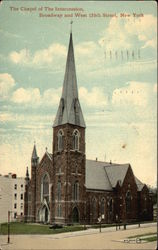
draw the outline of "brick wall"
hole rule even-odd
[[[57,222],[72,223],[73,218],[73,208],[77,208],[79,215],[79,222],[83,221],[84,216],[85,192],[85,129],[77,126],[70,125],[69,123],[65,125],[59,126],[54,128],[53,139],[53,164],[54,168],[53,179],[53,189],[54,197],[52,207],[53,205],[55,213],[53,220]],[[80,133],[79,142],[79,150],[77,151],[73,150],[73,132],[76,128]],[[73,191],[73,185],[77,180],[79,184],[79,199],[75,202],[72,195]],[[60,129],[62,129],[64,135],[63,138],[63,150],[58,151],[58,139],[57,134]],[[61,182],[61,199],[59,202],[57,195],[58,182]],[[61,217],[57,216],[57,210],[59,205],[61,205],[62,213]]]

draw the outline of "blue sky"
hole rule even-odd
[[[130,163],[135,174],[144,182],[151,185],[156,185],[156,100],[157,96],[156,61],[157,54],[156,47],[156,25],[157,21],[156,12],[156,3],[151,1],[110,2],[98,1],[70,1],[66,2],[58,1],[3,1],[0,8],[0,130],[0,173],[5,174],[9,172],[14,172],[21,176],[25,176],[26,166],[30,166],[30,159],[34,142],[36,140],[37,151],[41,159],[47,146],[50,153],[52,149],[52,127],[59,101],[63,82],[70,29],[70,21],[73,20],[73,39],[80,101],[86,123],[86,150],[87,158],[110,161],[120,163]],[[82,11],[46,11],[45,7],[54,8],[82,8]],[[39,17],[39,7],[43,7],[42,14],[62,14],[62,17]],[[103,13],[116,15],[113,17],[103,17]],[[87,15],[83,17],[76,17],[75,13]],[[120,12],[131,16],[120,17]],[[64,14],[73,14],[73,17],[65,17]],[[89,17],[93,13],[98,17]],[[141,14],[134,17],[132,13]],[[19,10],[11,10],[12,6]],[[31,12],[29,8],[37,8]]]

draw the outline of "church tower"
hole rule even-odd
[[[64,79],[62,93],[56,117],[54,122],[53,129],[53,170],[54,168],[53,194],[54,194],[52,198],[54,211],[53,217],[53,221],[59,223],[63,223],[67,224],[75,222],[83,222],[85,217],[85,130],[86,126],[84,120],[80,104],[78,97],[78,92],[73,45],[72,33],[71,31],[70,36],[68,52]]]
[[[36,146],[34,143],[34,146],[31,159],[31,216],[30,220],[35,222],[36,220],[36,177],[37,169],[39,162],[39,158],[37,154]]]

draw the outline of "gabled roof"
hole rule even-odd
[[[53,155],[53,154],[47,152],[49,151],[46,151],[43,156],[40,162],[40,165],[43,160],[44,160],[45,156],[47,156],[50,161],[52,161]]]
[[[135,175],[135,179],[138,191],[141,191],[143,188],[145,184],[143,184]]]
[[[50,160],[52,161],[53,154],[49,153],[46,151],[46,153]]]
[[[111,190],[116,186],[118,180],[120,180],[122,184],[123,182],[125,177],[128,169],[129,168],[129,164],[119,164],[103,162],[91,160],[86,160],[86,188],[89,189],[108,190],[110,191]]]
[[[107,166],[105,166],[106,171],[109,178],[111,184],[113,188],[115,187],[118,181],[121,181],[121,186],[123,182],[126,175],[127,171],[129,167],[129,164],[110,164]]]
[[[78,96],[77,82],[75,65],[74,52],[73,45],[72,34],[71,32],[70,37],[69,46],[67,58],[65,74],[64,79],[62,94],[59,105],[56,117],[54,123],[53,127],[67,123],[80,126],[82,127],[86,127],[82,112],[79,101]]]
[[[105,169],[105,162],[102,162],[90,160],[86,160],[86,188],[89,189],[107,190],[112,190],[112,187],[110,183],[107,175]]]

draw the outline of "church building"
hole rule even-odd
[[[35,222],[64,224],[81,223],[92,224],[97,223],[100,217],[102,223],[112,223],[116,221],[125,222],[145,220],[152,220],[152,199],[147,186],[137,179],[133,172],[130,164],[119,164],[108,162],[102,162],[97,160],[86,160],[86,148],[85,134],[86,126],[79,100],[75,64],[72,34],[71,31],[70,36],[67,58],[62,94],[53,127],[53,136],[52,153],[48,153],[47,149],[40,161],[37,152],[36,145],[34,145],[31,160],[31,178],[29,178],[28,167],[26,172],[25,203],[25,221]]]

